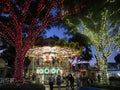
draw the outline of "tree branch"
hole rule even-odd
[[[37,7],[38,16],[41,12],[42,11],[46,8],[45,7],[44,0],[40,0],[38,4],[38,9]]]
[[[45,9],[44,0],[41,0],[37,3],[40,3],[38,5],[37,12],[38,12],[36,17],[32,19],[32,22],[28,31],[28,36],[33,36],[35,35],[31,35],[34,33],[32,32],[34,27],[35,26],[39,16],[41,12]],[[30,38],[32,37],[27,37]]]
[[[14,26],[17,31],[18,25],[18,20],[16,15],[15,14],[14,10],[11,8],[13,7],[10,7],[12,10],[10,10],[10,15],[12,19],[12,23]]]
[[[53,1],[50,7],[49,9],[48,7],[47,14],[46,12],[45,16],[42,21],[43,23],[47,23],[46,22],[50,14],[50,12],[52,9],[52,8],[56,7],[64,2],[64,0],[59,0],[57,1]]]
[[[11,45],[14,47],[15,47],[15,43],[14,45],[13,41],[10,40],[6,35],[1,32],[0,31],[0,36],[5,40]]]
[[[23,13],[23,16],[20,22],[22,23],[20,24],[23,24],[25,20],[27,15],[26,15],[29,10],[30,5],[32,1],[33,0],[26,0],[24,4],[24,7],[22,11],[21,9],[21,13]]]
[[[33,33],[32,32],[32,36],[33,42],[37,37],[38,35],[41,30],[45,30],[44,29],[48,24],[49,23],[53,20],[49,21],[51,20],[48,20],[50,13],[50,12],[52,9],[52,8],[56,7],[61,4],[62,4],[64,0],[56,0],[58,1],[53,1],[51,5],[48,9],[47,12],[44,17],[42,21],[42,25]],[[57,18],[55,17],[57,19],[55,19],[52,21],[59,19],[60,18],[62,17]],[[45,9],[47,7],[42,8],[42,7],[40,8]],[[42,4],[40,5],[39,3],[39,6],[42,6]],[[43,2],[44,4],[44,1]],[[38,8],[38,10],[39,10],[39,9]],[[42,10],[41,9],[41,11],[42,11]],[[58,16],[57,15],[57,17],[58,17]],[[33,39],[33,37],[34,37],[34,38]]]
[[[117,10],[112,12],[108,17],[110,17],[119,12],[120,10],[120,8],[118,9]]]
[[[15,35],[13,31],[9,28],[1,23],[0,24],[1,29],[4,29],[0,32],[7,32],[8,34],[12,39],[13,41],[15,39]]]

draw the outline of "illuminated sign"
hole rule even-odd
[[[53,68],[47,67],[38,67],[36,73],[39,74],[48,74],[52,73],[53,74],[62,73],[62,70],[58,67],[51,67]]]
[[[55,74],[56,72],[56,70],[53,66],[52,70],[52,74]]]
[[[48,67],[47,67],[44,69],[45,71],[44,70],[45,74],[49,74],[50,71]]]
[[[39,67],[37,70],[37,74],[43,74],[44,73],[42,68]]]

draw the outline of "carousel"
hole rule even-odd
[[[31,79],[29,80],[35,79],[31,77],[34,75],[34,77],[35,77],[37,81],[36,82],[44,83],[44,84],[48,83],[48,79],[51,73],[52,74],[56,77],[56,76],[59,72],[62,76],[68,74],[70,72],[71,72],[69,68],[69,63],[68,58],[73,56],[76,55],[80,55],[80,52],[78,50],[74,50],[66,47],[62,48],[64,47],[55,46],[51,47],[52,46],[45,46],[41,47],[34,47],[29,50],[26,55],[26,57],[28,57],[29,58],[31,62],[27,70],[27,72],[25,72],[26,79],[27,78]]]

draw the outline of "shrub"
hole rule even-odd
[[[21,84],[17,85],[19,84],[14,85],[8,84],[10,85],[2,85],[0,88],[0,90],[45,90],[45,86],[41,84]]]
[[[119,90],[120,88],[120,86],[114,85],[101,85],[95,84],[90,87],[92,87],[103,88],[103,89],[112,90]]]
[[[109,80],[112,81],[120,81],[120,77],[110,77]]]

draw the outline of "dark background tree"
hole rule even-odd
[[[80,44],[78,45],[85,48],[83,49],[81,54],[80,57],[81,59],[87,61],[91,60],[93,56],[92,55],[91,48],[90,47],[91,43],[89,38],[83,34],[82,34],[78,32],[74,32],[74,34],[72,34],[71,39],[70,37],[69,42],[73,41],[71,42],[77,42]]]
[[[90,41],[90,39],[86,36],[85,35],[78,32],[74,32],[74,34],[72,34],[70,40],[69,38],[69,43],[70,41],[77,42],[78,42],[80,46],[87,46],[91,44]]]
[[[118,64],[120,64],[120,53],[118,53],[114,58],[115,62]]]
[[[8,62],[8,66],[12,68],[14,68],[15,54],[16,56],[15,49],[15,48],[10,46],[8,47],[7,47],[5,51],[4,50],[2,54],[1,52],[1,57],[7,61]]]
[[[93,57],[92,52],[90,46],[86,46],[86,48],[85,46],[80,56],[81,59],[86,61],[90,61]]]

